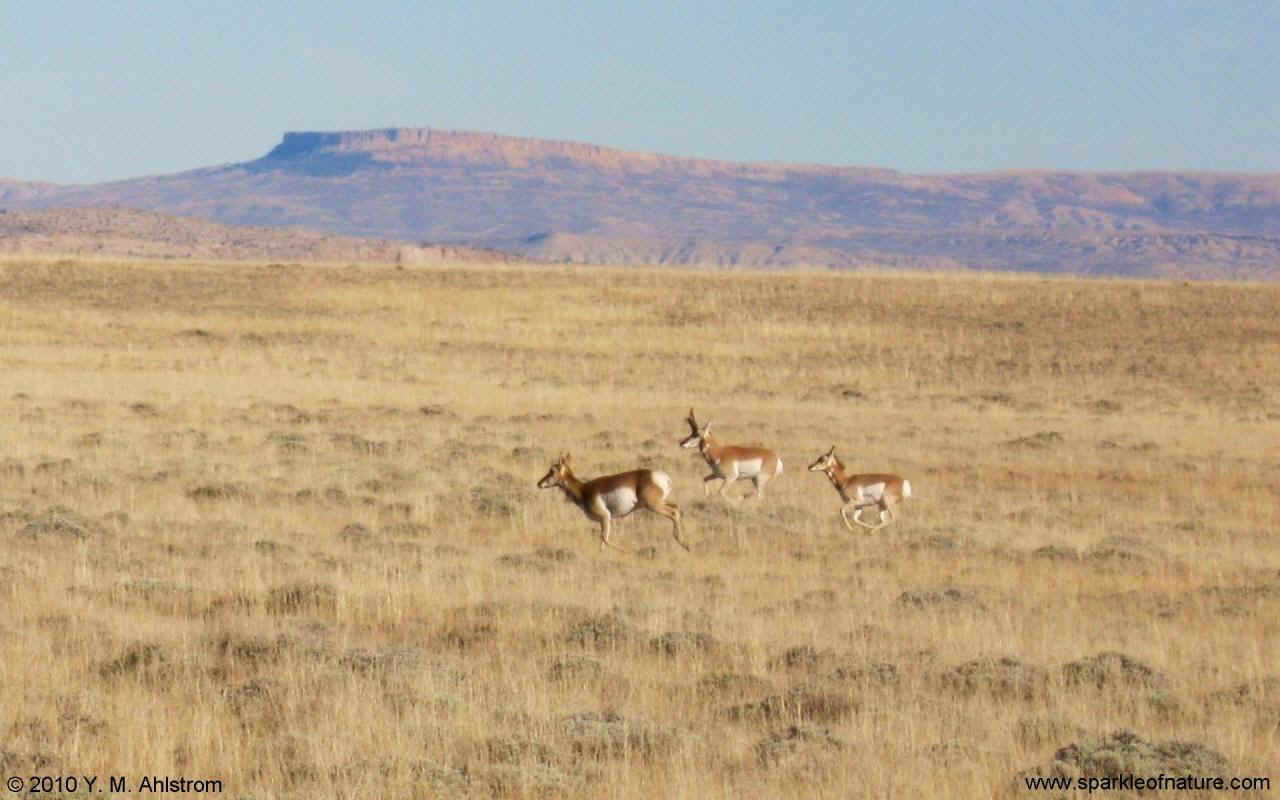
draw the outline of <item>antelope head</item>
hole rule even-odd
[[[538,481],[537,486],[542,489],[554,488],[565,484],[566,477],[571,474],[570,467],[570,454],[566,451],[556,462],[552,464],[545,476]]]
[[[701,446],[710,432],[711,425],[709,422],[702,425],[698,425],[692,407],[690,413],[686,420],[690,427],[691,433],[680,442],[680,447],[690,449]]]
[[[827,452],[820,457],[808,467],[808,471],[820,472],[824,472],[829,475],[839,463],[835,455],[834,444]]]

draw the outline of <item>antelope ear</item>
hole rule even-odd
[[[827,454],[827,456],[834,456],[834,454],[835,448],[834,443],[830,448]]]
[[[567,466],[569,463],[571,457],[569,452],[565,451],[560,459],[560,464]]]

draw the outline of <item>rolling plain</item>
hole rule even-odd
[[[1024,797],[1026,775],[1095,775],[1105,762],[1131,771],[1280,777],[1280,313],[1280,285],[923,273],[750,272],[457,264],[410,270],[378,265],[69,259],[9,255],[0,264],[0,773],[8,775],[159,775],[223,781],[225,797]],[[640,511],[615,526],[614,538],[636,554],[601,550],[594,523],[536,480],[567,449],[580,477],[658,466],[673,476],[691,553],[675,546],[666,520]],[[690,406],[727,442],[775,447],[785,467],[761,501],[703,498],[704,462],[677,447]],[[903,473],[916,490],[894,524],[870,534],[843,528],[833,487],[804,467],[832,445],[850,470]]]

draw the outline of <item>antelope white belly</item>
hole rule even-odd
[[[756,476],[762,471],[763,465],[763,458],[753,458],[755,459],[742,460],[737,462],[738,473],[740,477],[750,478]]]
[[[858,486],[857,496],[860,501],[880,501],[883,497],[885,486],[886,485],[882,482]]]
[[[601,495],[605,505],[613,517],[621,517],[627,515],[637,507],[637,496],[634,490],[628,487],[620,487]]]

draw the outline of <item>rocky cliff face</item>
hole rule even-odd
[[[475,245],[551,259],[768,266],[856,266],[864,264],[1083,272],[1087,273],[1274,276],[1280,268],[1280,174],[1006,172],[969,175],[909,175],[881,169],[811,165],[739,163],[632,152],[580,143],[540,140],[487,133],[398,128],[347,132],[291,132],[263,157],[249,162],[95,186],[71,187],[0,182],[0,206],[15,208],[120,205],[244,225],[297,226],[348,235]]]

